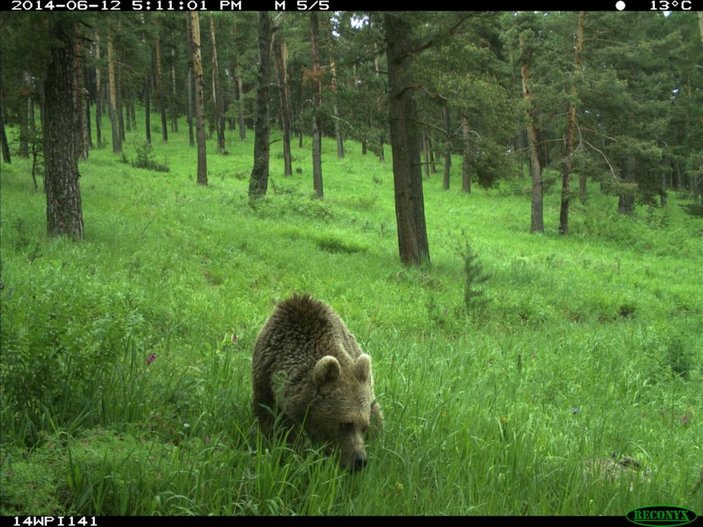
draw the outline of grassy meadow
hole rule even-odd
[[[310,146],[293,147],[295,175],[283,178],[281,141],[273,143],[268,197],[251,206],[246,195],[253,151],[253,133],[242,143],[229,132],[228,155],[217,155],[214,140],[208,142],[208,188],[195,185],[196,155],[183,128],[164,145],[155,131],[153,159],[170,167],[169,173],[143,170],[121,162],[109,147],[94,150],[80,168],[86,240],[79,243],[46,238],[45,195],[32,189],[31,162],[17,158],[1,167],[0,514],[181,515],[623,515],[637,507],[669,503],[703,513],[703,369],[702,220],[685,214],[682,198],[672,192],[667,208],[638,207],[633,217],[616,213],[616,197],[602,195],[592,181],[588,203],[573,203],[570,236],[557,235],[559,192],[555,185],[545,195],[545,235],[529,235],[528,180],[504,181],[498,188],[461,195],[458,161],[449,192],[441,189],[441,174],[425,180],[425,200],[432,265],[417,270],[400,265],[397,253],[390,148],[385,163],[348,141],[346,158],[338,161],[332,141],[323,143],[324,200],[313,200]],[[269,444],[257,433],[251,409],[251,352],[255,336],[276,302],[295,292],[308,292],[334,306],[373,360],[376,394],[385,414],[385,430],[368,441],[369,467],[350,476],[312,445]],[[464,301],[466,239],[485,273],[482,301],[467,311]],[[127,136],[125,158],[132,161],[142,143],[143,130]]]

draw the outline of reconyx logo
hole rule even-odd
[[[650,506],[648,507],[641,507],[631,511],[625,516],[629,521],[638,525],[648,527],[654,527],[682,526],[693,522],[698,516],[692,511],[683,507],[669,506]]]

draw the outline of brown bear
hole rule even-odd
[[[258,335],[254,347],[252,367],[254,412],[264,433],[272,433],[276,414],[281,414],[282,421],[293,430],[288,439],[296,437],[296,431],[304,430],[313,442],[326,444],[327,451],[339,450],[341,465],[353,471],[366,466],[365,436],[369,425],[380,428],[383,420],[381,409],[374,396],[370,356],[362,352],[355,339],[339,316],[330,306],[307,295],[296,295],[278,304]]]

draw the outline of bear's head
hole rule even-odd
[[[342,365],[338,359],[330,355],[324,356],[316,363],[312,375],[317,394],[314,403],[310,405],[305,423],[306,431],[311,438],[327,445],[329,451],[338,450],[341,465],[353,471],[364,468],[367,462],[365,439],[372,417],[380,424],[381,414],[374,397],[370,355],[362,354],[355,360],[345,361]]]

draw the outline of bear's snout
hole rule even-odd
[[[363,469],[367,465],[368,459],[366,454],[362,452],[358,452],[353,455],[352,462],[350,469],[353,471],[357,471]]]

